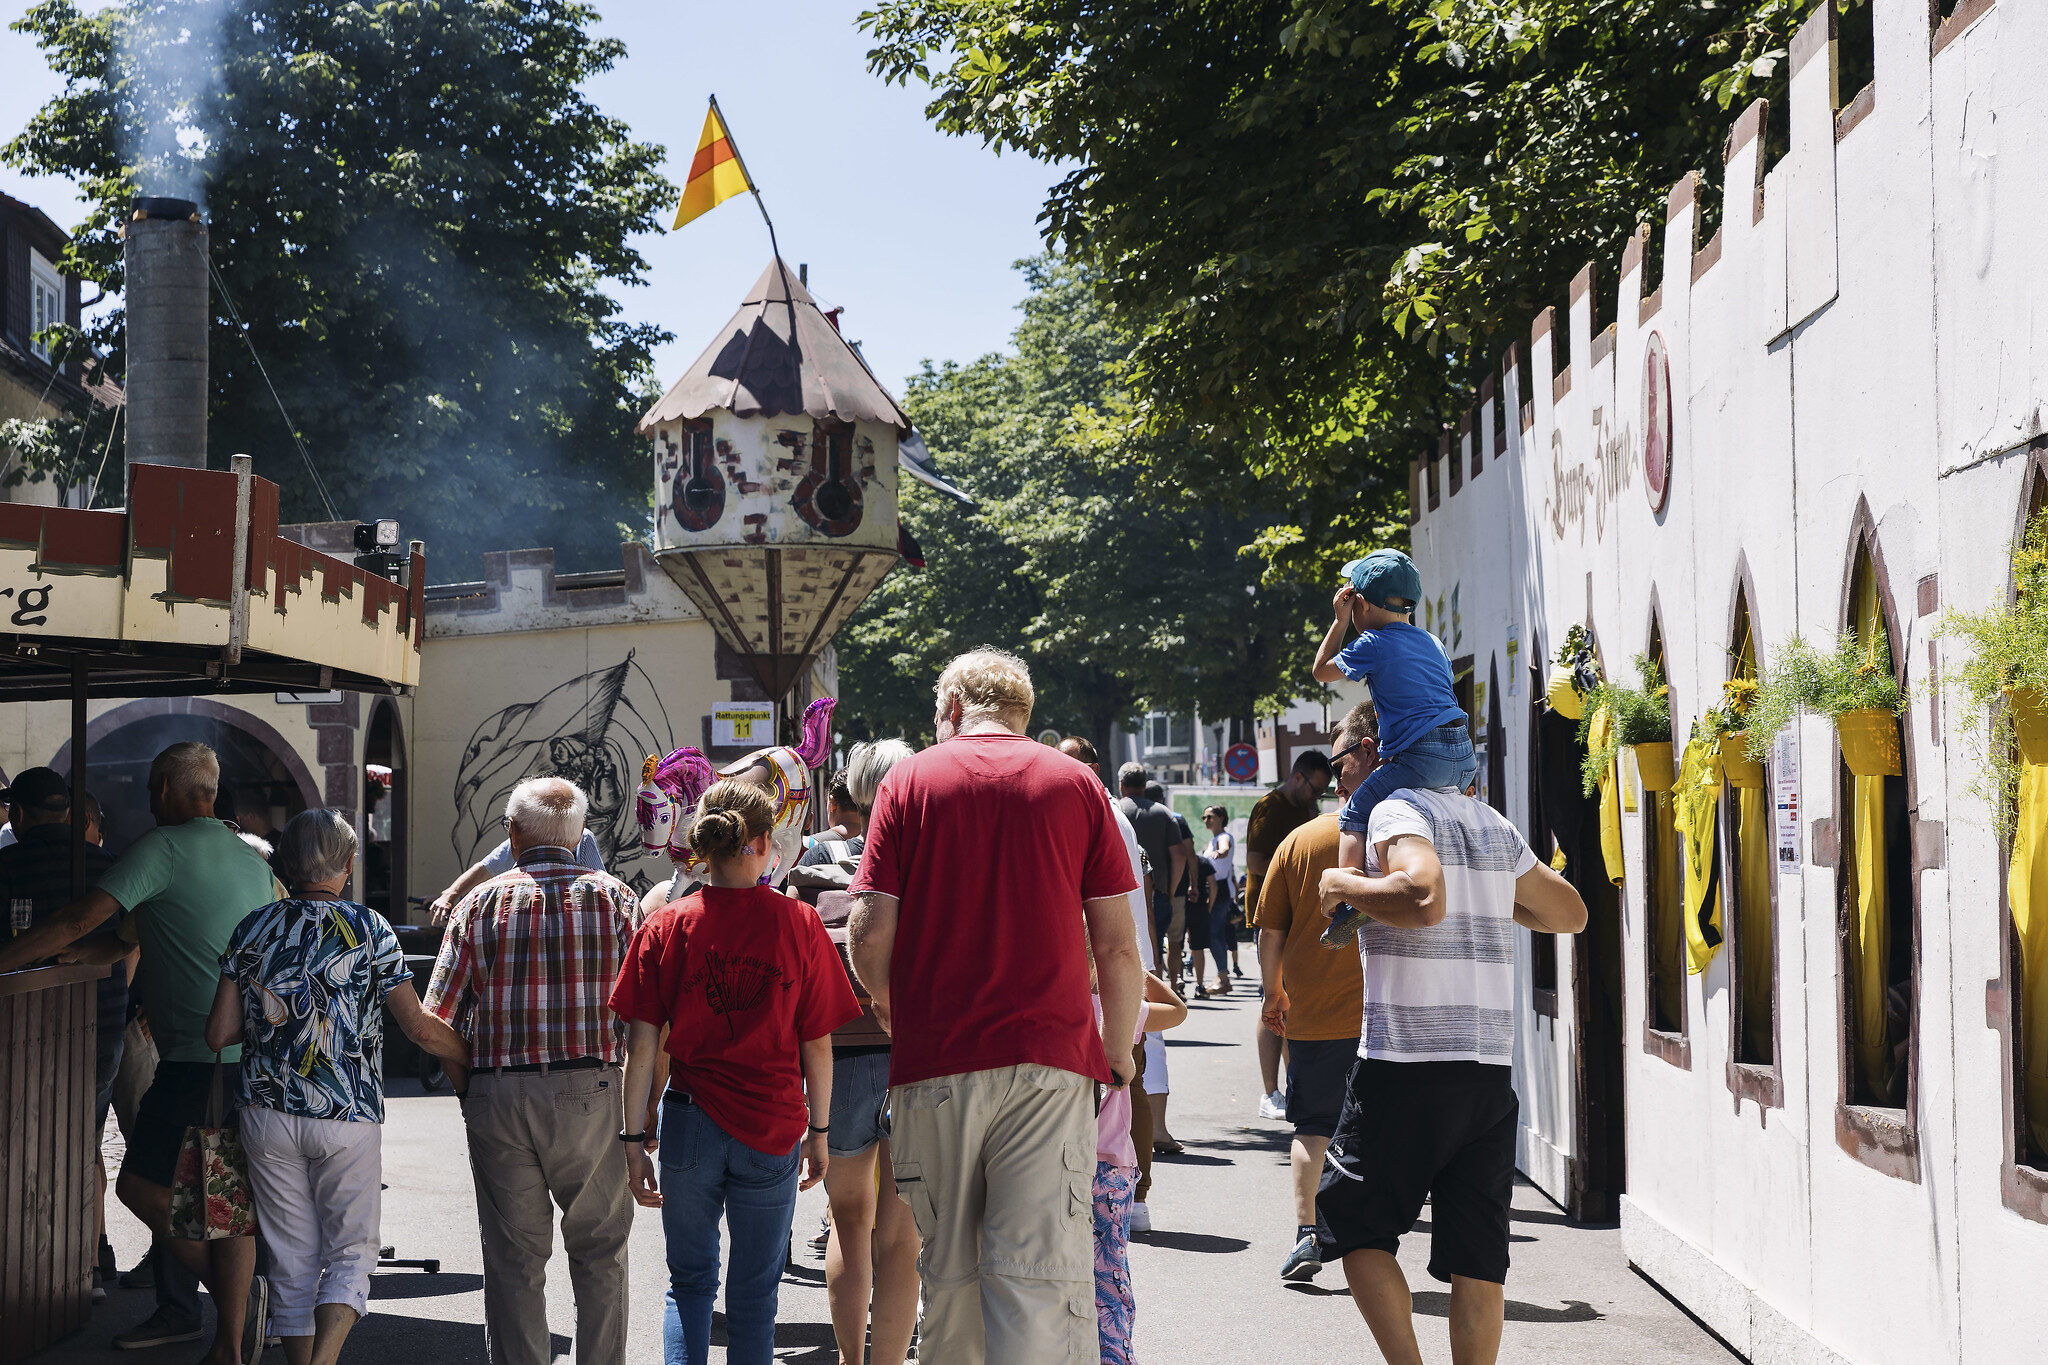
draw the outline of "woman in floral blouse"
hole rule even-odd
[[[277,842],[276,869],[295,895],[253,911],[237,928],[222,959],[222,978],[207,1027],[207,1042],[218,1050],[239,1041],[243,1050],[241,1132],[260,1227],[272,1254],[270,1324],[283,1340],[289,1365],[335,1365],[348,1332],[366,1310],[370,1273],[377,1260],[381,1196],[382,1034],[384,1008],[423,1049],[466,1066],[468,1046],[450,1027],[422,1010],[392,928],[380,914],[342,897],[358,846],[351,822],[336,810],[315,808],[291,819]]]

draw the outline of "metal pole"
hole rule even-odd
[[[793,347],[796,343],[796,319],[793,294],[789,284],[787,269],[780,255],[775,229],[758,188],[758,184],[747,165],[714,94],[710,98],[710,105],[725,132],[727,142],[747,181],[749,189],[766,224],[771,240],[771,250],[784,286],[790,317],[790,342]]]
[[[71,753],[70,759],[72,900],[81,899],[86,891],[85,855],[86,843],[85,793],[87,733],[87,666],[83,655],[74,653],[71,663]]]

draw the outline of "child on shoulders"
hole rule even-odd
[[[1346,678],[1367,683],[1378,717],[1379,765],[1351,794],[1340,816],[1339,865],[1362,872],[1366,865],[1366,835],[1373,809],[1386,797],[1401,789],[1467,788],[1478,769],[1467,715],[1457,702],[1449,658],[1439,639],[1410,621],[1423,592],[1419,572],[1406,553],[1385,548],[1344,566],[1345,583],[1333,599],[1334,619],[1317,654],[1312,675],[1322,683]],[[1324,943],[1337,947],[1355,936],[1358,912],[1345,905],[1322,935]],[[1347,645],[1344,638],[1353,627],[1359,633]]]

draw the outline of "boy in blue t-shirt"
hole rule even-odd
[[[1466,788],[1475,780],[1477,767],[1467,715],[1456,701],[1449,659],[1440,641],[1408,620],[1421,596],[1420,575],[1409,556],[1386,548],[1345,566],[1346,584],[1333,599],[1335,618],[1316,656],[1313,676],[1323,683],[1343,678],[1366,681],[1378,714],[1380,763],[1351,794],[1340,816],[1339,865],[1362,872],[1366,864],[1366,837],[1372,811],[1382,799],[1401,789]],[[1322,941],[1336,947],[1355,936],[1358,912],[1346,905],[1334,915]],[[1344,643],[1349,626],[1360,632],[1348,645]]]

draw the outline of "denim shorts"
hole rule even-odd
[[[828,1154],[833,1157],[851,1157],[863,1154],[891,1135],[888,1112],[890,1054],[886,1051],[834,1058],[830,1131],[827,1141]]]
[[[1454,788],[1463,791],[1477,776],[1477,763],[1470,733],[1464,722],[1455,722],[1439,727],[1398,754],[1386,757],[1349,797],[1340,816],[1340,831],[1366,833],[1373,809],[1396,790],[1413,789]]]

